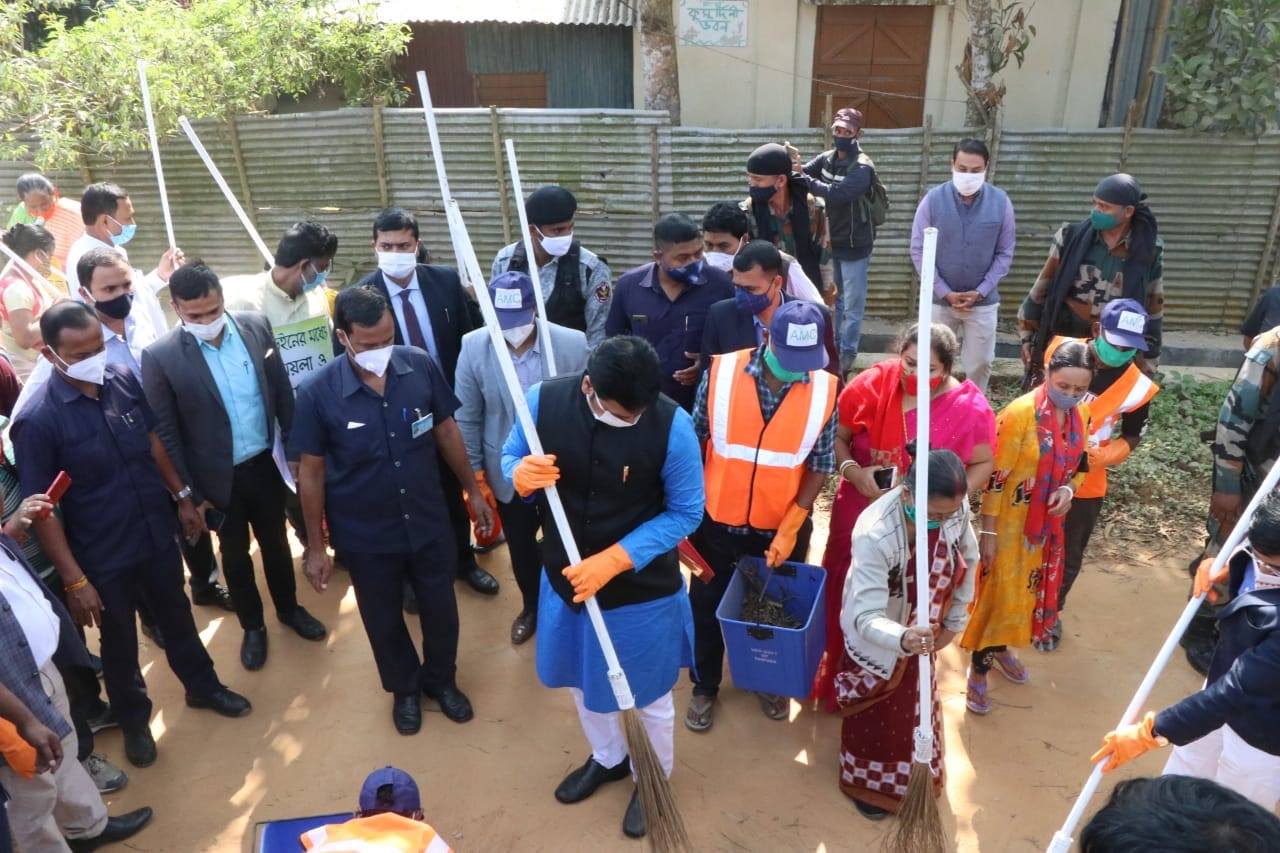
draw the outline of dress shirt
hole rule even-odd
[[[527,393],[532,386],[542,381],[542,363],[540,351],[540,343],[536,340],[533,345],[522,354],[517,354],[509,349],[516,375],[523,391]]]
[[[42,668],[53,656],[57,649],[60,631],[58,618],[35,580],[5,545],[0,544],[0,594],[7,603],[22,629],[37,667]]]
[[[226,324],[220,346],[197,339],[198,346],[212,375],[230,422],[233,442],[233,464],[241,464],[269,448],[267,417],[256,369],[231,315],[227,314]]]
[[[397,284],[384,275],[383,277],[394,313],[402,338],[407,346],[411,338],[404,314],[402,292],[409,291],[408,298],[416,314],[424,340],[427,345],[429,355],[436,366],[440,367],[440,360],[430,318],[416,271],[410,282],[403,286]]]
[[[580,292],[585,304],[584,309],[585,332],[589,349],[597,347],[606,337],[606,321],[610,311],[613,290],[611,269],[605,261],[584,246],[579,245],[579,266]],[[538,265],[539,281],[544,299],[550,299],[559,273],[560,258],[551,258],[546,264]],[[491,277],[495,278],[508,269],[517,244],[512,242],[499,251],[492,265]]]
[[[435,429],[452,416],[459,404],[436,364],[416,347],[395,346],[389,362],[383,396],[378,395],[356,375],[348,354],[337,358],[305,380],[299,390],[290,440],[290,453],[325,457],[325,512],[336,551],[364,553],[408,553],[452,541],[451,526],[440,481]],[[414,437],[412,424],[429,415],[432,428]]]
[[[124,322],[124,336],[118,335],[103,323],[102,329],[107,351],[108,363],[126,366],[134,372],[135,377],[141,380],[141,352],[156,341],[166,329],[157,328],[147,312],[131,312]]]
[[[133,312],[146,311],[157,330],[166,330],[170,324],[155,294],[168,285],[154,272],[147,274],[133,267],[133,275],[135,299]],[[79,289],[80,284],[76,267],[80,258],[91,249],[98,248],[112,249],[128,262],[128,256],[124,247],[118,247],[101,241],[86,232],[75,241],[67,255],[67,266],[65,273],[69,293],[72,298],[80,299]]]

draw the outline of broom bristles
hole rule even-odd
[[[683,820],[674,798],[670,783],[651,743],[638,711],[633,708],[621,712],[632,767],[636,775],[640,802],[645,814],[649,841],[653,849],[659,853],[681,853],[692,850]]]
[[[886,838],[886,849],[898,853],[946,853],[947,838],[943,828],[937,800],[934,794],[933,774],[929,765],[916,762],[912,765],[907,790],[898,814],[894,833]]]

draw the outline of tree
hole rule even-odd
[[[676,41],[673,8],[674,0],[644,0],[640,10],[642,64],[644,80],[644,109],[668,111],[673,125],[679,125],[681,112]]]
[[[1020,68],[1025,58],[1025,51],[1036,34],[1036,26],[1026,23],[1032,8],[1019,0],[966,0],[966,13],[969,20],[970,31],[961,63],[956,69],[967,93],[966,122],[971,126],[989,128],[994,126],[1007,87],[996,76],[1013,60]]]
[[[1241,132],[1256,136],[1264,132],[1280,110],[1280,89],[1276,69],[1280,62],[1280,5],[1274,0],[1200,0],[1179,8],[1171,29],[1174,45],[1173,54],[1161,70],[1167,81],[1162,125],[1208,132]]]
[[[403,26],[377,23],[371,6],[351,4],[348,11],[334,13],[333,3],[302,0],[128,0],[100,8],[98,14],[82,26],[68,27],[66,19],[42,0],[6,0],[0,7],[0,115],[9,122],[0,135],[0,158],[32,157],[41,168],[68,167],[85,155],[116,157],[146,144],[145,122],[138,87],[136,61],[146,60],[158,134],[172,133],[181,115],[194,119],[262,111],[274,95],[300,96],[327,85],[341,89],[350,104],[367,103],[376,96],[398,104],[406,94],[397,86],[391,62],[403,52],[411,33]],[[23,26],[36,13],[47,37],[36,50],[24,50]]]

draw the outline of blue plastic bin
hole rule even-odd
[[[317,827],[345,822],[353,818],[355,814],[348,812],[259,822],[256,827],[257,840],[254,853],[300,853],[304,849],[300,840],[301,834]]]
[[[772,577],[763,558],[744,558],[739,561],[716,613],[722,629],[733,684],[741,689],[801,698],[810,696],[813,681],[825,647],[826,622],[824,605],[826,573],[821,567],[799,563],[785,563],[773,570]],[[766,596],[784,601],[784,609],[801,623],[802,627],[793,629],[749,623],[741,620],[744,598],[750,589],[743,574],[751,574],[761,582],[769,577]]]

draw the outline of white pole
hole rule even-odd
[[[549,322],[537,264],[525,206],[525,201],[513,139],[507,138],[505,142],[508,165],[512,180],[512,187],[521,227],[521,234],[527,260],[528,272],[532,280],[538,319],[540,330],[538,339],[546,355],[548,367],[551,376],[557,375],[550,333],[546,327]]]
[[[425,71],[419,70],[417,74],[417,80],[432,149],[432,157],[442,197],[442,204],[447,208],[448,203],[452,198],[444,165],[442,148],[434,115],[434,110]]]
[[[268,265],[274,264],[274,257],[260,236],[196,134],[185,116],[178,119],[180,126],[203,161],[211,175]]]
[[[137,64],[142,98],[159,193],[169,249],[177,248],[168,199],[150,98],[145,61],[139,60]]]
[[[917,415],[915,466],[915,480],[912,488],[916,514],[915,529],[915,546],[917,627],[930,627],[930,595],[929,579],[932,566],[932,555],[928,549],[928,480],[930,437],[930,370],[932,348],[931,333],[931,312],[938,228],[924,228],[918,317],[916,385]],[[930,655],[919,655],[919,724],[914,733],[914,762],[931,766],[934,748],[932,713],[932,661]]]
[[[1194,617],[1204,599],[1202,595],[1190,600],[1164,642],[1130,702],[1116,728],[1131,724],[1145,706],[1156,682],[1176,649],[1178,642]],[[1258,506],[1275,490],[1280,480],[1280,464],[1272,466],[1215,557],[1210,569],[1211,575],[1219,571],[1246,536],[1249,523]],[[1048,848],[1049,853],[1066,853],[1071,849],[1073,834],[1102,779],[1104,762],[1099,762],[1093,769],[1062,826],[1055,834]]]

